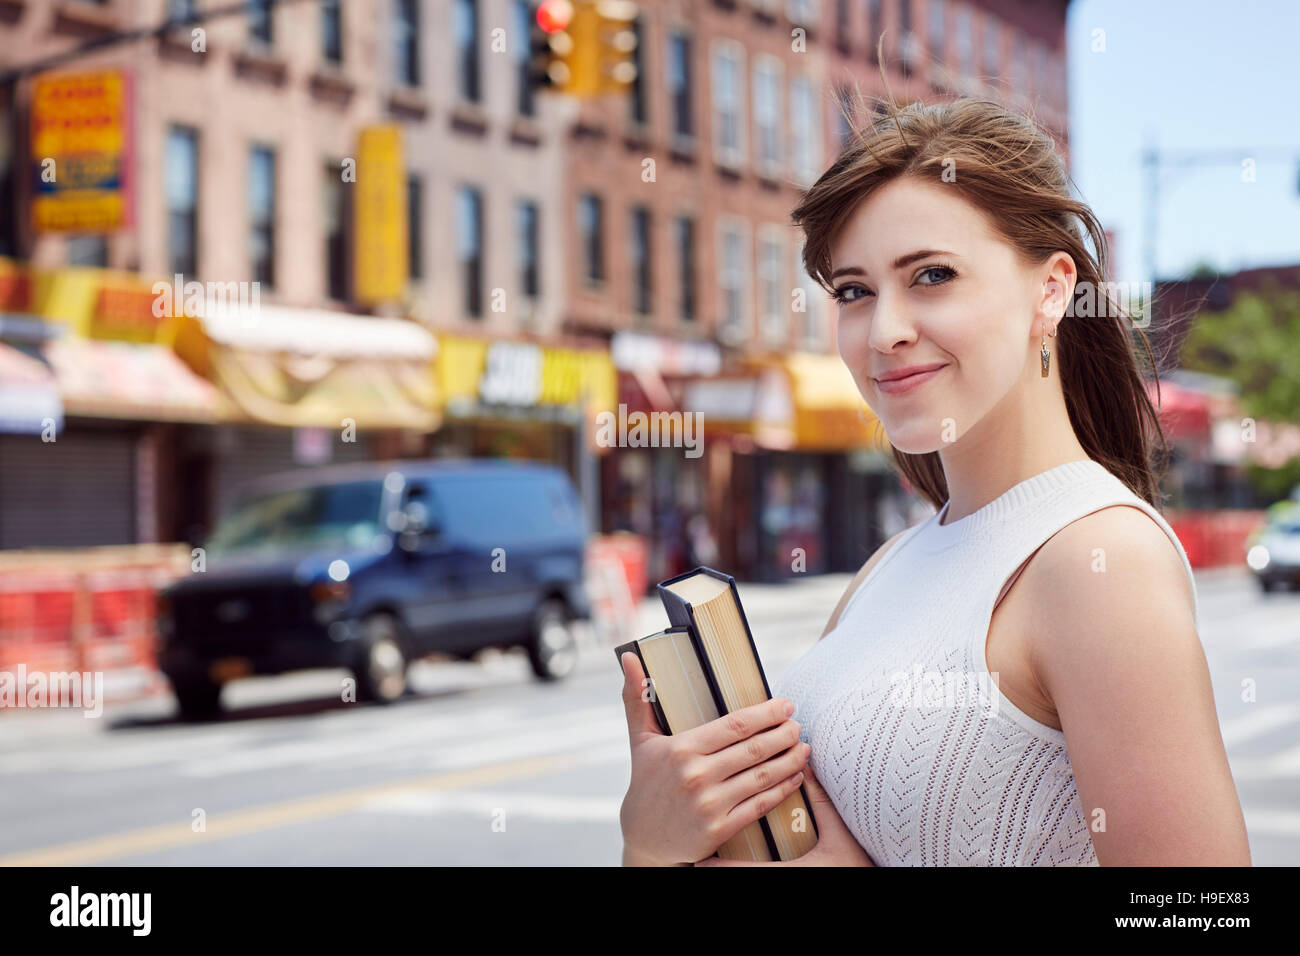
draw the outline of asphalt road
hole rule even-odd
[[[0,863],[36,865],[317,865],[617,865],[621,849],[617,814],[630,772],[619,673],[612,651],[588,634],[580,669],[568,681],[545,686],[533,681],[521,653],[494,656],[479,663],[421,663],[412,668],[414,694],[389,708],[340,702],[341,671],[242,681],[227,688],[228,719],[194,726],[175,721],[170,697],[110,705],[97,720],[75,711],[14,711],[0,715]],[[1300,864],[1300,594],[1261,595],[1244,574],[1219,572],[1199,577],[1202,627],[1222,727],[1258,865]],[[774,586],[742,585],[742,597],[771,679],[815,641],[849,577],[827,576]],[[641,608],[641,633],[663,627],[662,610],[649,600]],[[1256,701],[1242,701],[1243,681],[1254,681]]]

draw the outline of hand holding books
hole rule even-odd
[[[876,866],[842,820],[829,797],[821,786],[809,763],[804,772],[804,784],[808,794],[810,806],[818,824],[818,840],[816,846],[806,854],[790,861],[763,863],[717,857],[696,862],[694,866]]]
[[[662,733],[648,697],[640,659],[631,651],[620,657],[625,677],[623,694],[632,754],[632,778],[620,812],[626,863],[649,865],[689,865],[730,844],[738,858],[771,859],[758,822],[799,789],[809,748],[798,742],[799,725],[787,716],[783,699],[765,701],[670,736]]]
[[[633,761],[632,781],[621,812],[625,842],[625,861],[686,865],[716,852],[721,858],[754,862],[789,861],[807,854],[818,843],[817,823],[798,773],[807,763],[809,748],[799,741],[800,725],[787,719],[794,706],[785,701],[773,701],[733,578],[710,569],[700,568],[659,584],[659,592],[673,627],[615,648],[625,675],[624,696]]]

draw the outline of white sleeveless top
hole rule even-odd
[[[907,531],[880,559],[845,607],[836,627],[800,658],[773,684],[773,695],[793,699],[812,768],[851,832],[878,865],[1098,865],[1088,828],[1093,818],[1080,804],[1063,733],[1024,714],[991,683],[985,663],[985,645],[995,601],[1007,579],[1052,535],[1073,521],[1106,506],[1126,503],[1147,512],[1173,540],[1196,590],[1191,566],[1174,532],[1158,512],[1095,460],[1077,460],[1049,469],[1018,484],[973,514],[945,526],[939,523],[949,507]]]

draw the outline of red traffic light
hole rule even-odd
[[[560,32],[568,28],[573,16],[573,6],[570,0],[544,0],[538,6],[536,19],[539,26],[543,31],[548,34]]]

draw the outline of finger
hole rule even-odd
[[[782,698],[774,698],[719,717],[687,732],[683,736],[689,739],[689,744],[697,753],[712,754],[739,741],[747,739],[756,733],[783,722],[789,717],[784,708],[790,701]]]
[[[620,660],[625,678],[622,693],[629,734],[632,739],[647,734],[663,735],[659,726],[649,699],[642,695],[650,691],[640,660],[636,654],[629,651],[621,655]]]
[[[804,770],[808,756],[807,744],[797,743],[774,758],[752,767],[724,781],[720,786],[720,795],[725,805],[734,807],[752,796],[768,789]]]
[[[800,773],[785,779],[774,786],[750,797],[735,807],[728,813],[722,837],[724,843],[746,826],[761,818],[774,809],[792,793],[797,789],[804,776]]]
[[[798,745],[801,729],[798,723],[792,720],[788,720],[778,726],[761,732],[708,756],[710,779],[723,781],[760,764]],[[788,776],[800,768],[796,767],[781,776]]]

